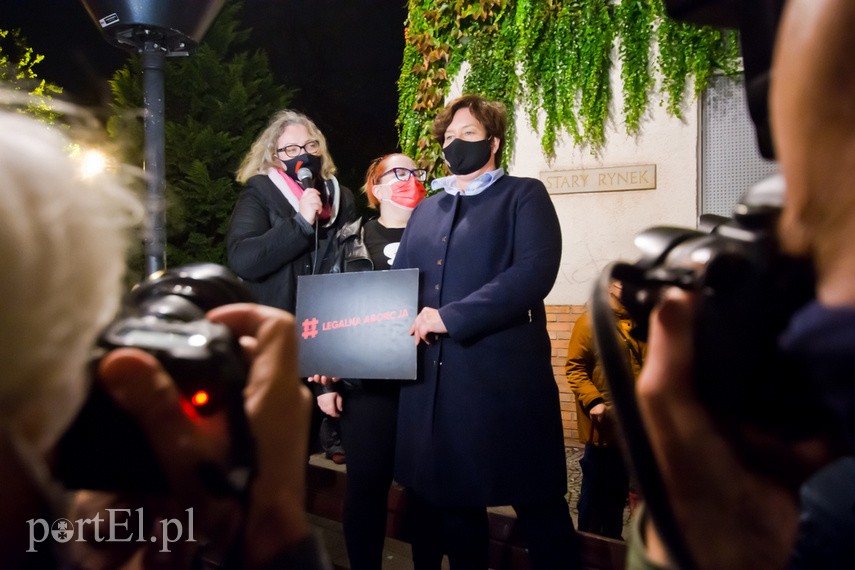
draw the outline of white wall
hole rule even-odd
[[[556,157],[552,164],[548,164],[540,149],[539,138],[532,130],[523,114],[517,113],[517,135],[513,160],[509,166],[510,174],[539,178],[542,171],[583,169],[641,164],[654,164],[656,168],[656,189],[566,194],[553,194],[553,200],[562,226],[563,244],[562,263],[557,281],[546,302],[552,304],[583,304],[587,301],[596,278],[607,263],[617,259],[634,261],[638,255],[632,240],[637,233],[653,225],[674,225],[695,227],[698,213],[697,200],[698,156],[698,112],[695,103],[684,111],[685,122],[670,116],[654,101],[650,118],[643,124],[643,134],[636,138],[626,136],[624,124],[613,125],[607,132],[607,144],[598,156],[593,156],[588,148],[581,149],[571,144],[564,144],[556,149]]]

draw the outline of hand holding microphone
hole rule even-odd
[[[322,210],[322,202],[320,192],[312,186],[313,182],[313,176],[311,171],[308,167],[303,167],[298,170],[298,180],[304,191],[299,201],[299,212],[310,224],[314,224]]]

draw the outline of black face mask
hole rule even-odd
[[[322,158],[317,156],[306,153],[288,159],[282,162],[285,166],[285,171],[290,177],[296,181],[298,181],[298,172],[300,168],[307,168],[312,172],[313,177],[317,177],[321,169]]]
[[[492,153],[491,138],[480,141],[467,141],[460,139],[456,139],[443,149],[443,155],[452,173],[456,175],[464,175],[469,174],[478,170],[487,164],[491,157]]]

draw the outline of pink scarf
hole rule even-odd
[[[277,171],[284,180],[288,188],[296,198],[298,203],[304,192],[302,186],[290,176],[280,169],[276,169]],[[320,220],[328,220],[331,215],[331,205],[325,204],[319,216]]]

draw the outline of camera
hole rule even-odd
[[[593,331],[624,443],[624,453],[644,495],[649,512],[678,567],[691,568],[696,566],[681,536],[680,525],[670,507],[670,503],[635,396],[635,380],[616,331],[617,323],[609,302],[608,286],[613,278],[622,282],[621,301],[635,323],[631,335],[646,342],[651,313],[667,288],[676,287],[695,293],[697,301],[694,328],[693,384],[699,400],[708,408],[722,433],[729,434],[743,463],[757,469],[781,472],[780,459],[749,446],[743,438],[745,428],[787,441],[796,441],[836,429],[817,389],[809,389],[808,375],[797,361],[779,349],[778,341],[794,313],[814,298],[815,277],[809,260],[792,257],[781,250],[777,237],[777,225],[783,205],[784,181],[779,175],[750,188],[736,207],[732,218],[712,215],[701,215],[698,229],[660,226],[641,231],[634,241],[641,254],[635,263],[615,262],[604,269],[594,289],[591,306]]]
[[[794,360],[779,350],[778,340],[795,312],[814,298],[814,274],[809,260],[792,257],[781,251],[777,237],[777,223],[783,204],[783,178],[773,177],[751,188],[736,207],[732,218],[703,214],[698,230],[663,226],[646,229],[634,240],[642,255],[634,264],[615,263],[609,275],[623,283],[621,300],[636,324],[633,336],[646,341],[649,317],[665,288],[674,286],[696,293],[698,298],[695,332],[695,362],[694,375],[698,397],[725,424],[733,420],[788,439],[803,437],[811,425],[818,427],[824,424],[821,404],[804,393],[805,373]]]
[[[95,376],[101,358],[111,350],[126,347],[139,348],[155,356],[173,379],[187,406],[201,417],[224,413],[230,441],[228,472],[224,478],[208,466],[200,466],[203,483],[223,493],[247,483],[255,470],[255,456],[252,437],[245,414],[242,392],[246,384],[248,369],[238,342],[226,326],[205,320],[207,310],[229,303],[253,301],[252,295],[235,276],[222,266],[209,263],[187,265],[156,274],[134,288],[127,296],[120,314],[100,334],[91,362],[92,388],[80,412],[58,443],[56,468],[57,476],[69,488],[145,493],[163,493],[169,490],[165,476],[141,429],[100,387]]]

